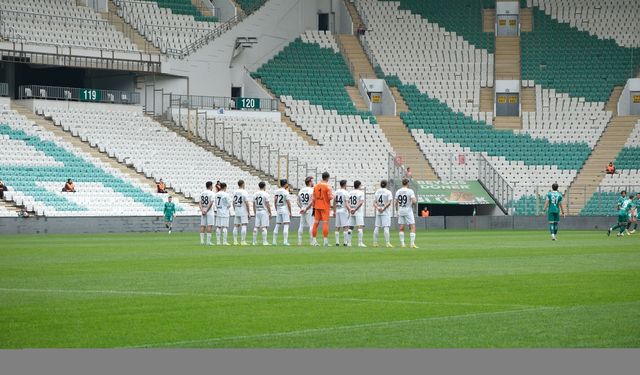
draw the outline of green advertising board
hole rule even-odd
[[[260,104],[261,106],[260,99],[258,98],[236,98],[235,101],[236,109],[260,109]]]
[[[101,97],[102,93],[100,90],[92,89],[81,89],[80,92],[80,100],[83,101],[93,101],[97,102],[101,101]]]
[[[495,201],[491,197],[478,181],[460,181],[454,182],[432,181],[413,181],[413,185],[417,198],[418,204],[434,204],[457,205],[495,205]]]

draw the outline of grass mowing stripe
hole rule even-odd
[[[45,293],[94,294],[131,295],[154,296],[174,296],[197,297],[244,299],[285,300],[331,301],[336,302],[375,303],[409,304],[422,305],[467,306],[500,307],[512,307],[531,308],[536,306],[531,305],[509,304],[476,303],[454,302],[439,302],[423,301],[401,300],[375,299],[362,298],[336,297],[304,296],[273,296],[251,295],[213,294],[190,293],[151,291],[130,291],[108,290],[85,290],[55,289],[12,288],[0,288],[0,292],[14,292]]]
[[[292,336],[303,336],[321,333],[349,330],[355,330],[367,328],[387,327],[405,324],[463,319],[512,314],[518,314],[537,311],[563,311],[577,309],[583,309],[590,306],[587,305],[565,307],[551,306],[522,309],[501,311],[475,313],[436,317],[432,317],[416,319],[389,321],[320,328],[314,328],[302,330],[283,332],[277,332],[253,335],[245,335],[180,341],[161,343],[156,343],[137,345],[124,347],[124,349],[163,347],[169,347],[193,344],[204,344],[216,342],[230,342],[240,340],[244,340]],[[640,301],[625,302],[594,305],[591,306],[631,305],[640,303]]]

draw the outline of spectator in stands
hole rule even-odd
[[[409,167],[406,168],[405,177],[408,178],[410,180],[412,179],[412,175],[411,168]]]
[[[430,210],[429,212],[428,207],[425,206],[423,210],[421,212],[421,217],[426,218],[430,216]]]
[[[167,193],[166,186],[167,185],[163,182],[163,178],[162,180],[161,178],[157,184],[157,193]]]
[[[4,199],[4,192],[8,190],[8,189],[5,184],[4,184],[2,180],[0,180],[0,199]]]
[[[18,217],[28,218],[30,216],[28,212],[26,207],[23,206],[20,211],[18,215],[20,216]]]
[[[71,179],[68,179],[64,186],[65,187],[61,190],[64,192],[76,192],[74,183],[73,182]]]
[[[610,162],[607,167],[606,169],[606,173],[609,174],[615,174],[616,170],[615,166],[614,166],[613,162]]]
[[[363,24],[359,24],[358,28],[357,29],[357,35],[360,36],[364,36],[366,31],[366,30]]]

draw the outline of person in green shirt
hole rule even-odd
[[[626,192],[622,190],[621,195],[618,201],[618,215],[617,224],[609,228],[607,235],[610,236],[611,232],[617,229],[620,230],[616,237],[621,237],[623,236],[629,222],[629,215],[634,206],[633,202],[634,198],[634,194],[631,194],[629,199],[626,199]]]
[[[557,240],[558,227],[560,219],[560,214],[565,215],[564,205],[562,204],[563,196],[558,190],[558,184],[554,183],[552,186],[552,191],[547,192],[547,198],[545,203],[544,210],[547,213],[549,225],[549,230],[553,241]]]
[[[638,226],[637,220],[638,218],[639,199],[638,193],[632,193],[631,196],[635,196],[635,199],[632,199],[630,203],[629,217],[629,221],[627,225],[627,234],[631,235],[635,233]],[[633,226],[632,230],[629,229]]]
[[[165,227],[168,228],[168,232],[170,235],[172,230],[172,226],[174,219],[176,208],[175,203],[172,202],[172,196],[169,196],[167,202],[165,202],[164,206],[164,210]]]

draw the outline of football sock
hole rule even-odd
[[[350,229],[348,230],[347,231],[345,235],[345,244],[350,244],[351,240],[351,233],[352,233]]]
[[[416,233],[412,232],[410,234],[410,244],[411,246],[415,245],[415,243]]]
[[[232,232],[233,239],[234,243],[237,243],[237,228],[238,227],[234,226]]]
[[[404,232],[402,231],[399,232],[399,237],[401,245],[404,246],[405,244],[404,237],[405,239],[404,234]]]
[[[363,242],[363,230],[362,228],[358,228],[358,244],[362,244]]]
[[[373,242],[377,244],[378,242],[378,238],[379,228],[377,227],[375,227],[373,231]]]
[[[254,227],[253,234],[253,244],[256,244],[257,242],[257,232],[258,232],[257,228]]]
[[[221,234],[221,229],[222,228],[218,227],[216,229],[216,243],[219,244],[220,244],[221,240],[220,236]]]
[[[384,227],[383,229],[384,233],[385,243],[390,243],[390,232],[389,227]]]
[[[634,230],[637,230],[638,225],[637,220],[634,224]]]
[[[624,225],[620,225],[619,228],[619,233],[622,234],[623,234],[626,228],[626,225],[622,224]]]
[[[276,223],[274,228],[273,233],[272,243],[275,245],[277,242],[277,238],[279,231],[279,224]]]
[[[335,232],[335,236],[336,242],[334,243],[339,244],[340,242],[340,232],[338,231]]]
[[[559,227],[559,223],[555,223],[554,226],[554,234],[557,235]]]
[[[553,223],[549,223],[549,228],[550,234],[554,234],[554,225]]]
[[[242,226],[241,229],[241,242],[246,242],[247,231],[247,227],[246,226]]]
[[[319,223],[318,221],[315,221],[312,228],[312,237],[315,238],[316,238],[317,234],[317,231]]]
[[[212,233],[211,235],[211,233],[207,233],[206,236],[207,242],[205,243],[210,244],[211,244]]]
[[[200,243],[203,244],[204,244],[205,238],[205,233],[200,233]]]
[[[301,244],[302,242],[302,238],[304,231],[304,229],[302,225],[299,225],[298,234],[298,243]]]
[[[222,228],[223,239],[223,243],[227,243],[228,228],[227,227],[223,227],[225,228]]]
[[[263,243],[267,243],[268,241],[268,231],[266,227],[262,229],[262,235]]]
[[[288,237],[289,225],[290,224],[287,223],[283,224],[283,240],[285,244],[288,243]]]

